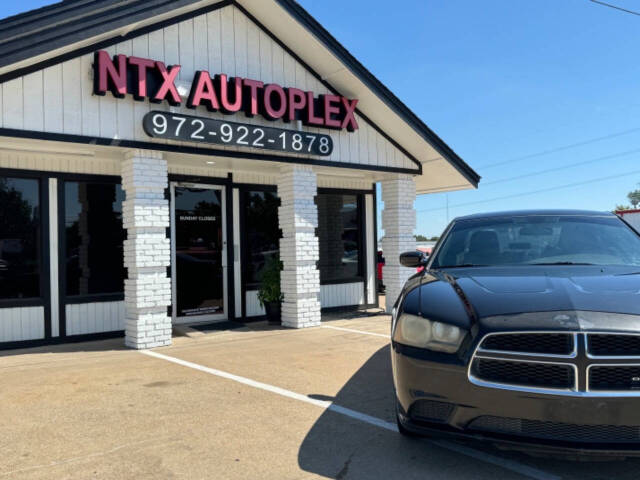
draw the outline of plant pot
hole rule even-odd
[[[281,325],[281,302],[266,302],[264,303],[268,324],[273,325]]]

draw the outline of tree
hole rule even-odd
[[[628,205],[617,205],[615,208],[614,212],[629,210],[631,210],[631,207]]]
[[[631,203],[634,209],[637,208],[640,203],[640,190],[636,190],[631,192],[627,195],[627,197]]]
[[[424,242],[429,241],[427,237],[423,235],[415,235],[415,237],[416,241],[420,242]]]

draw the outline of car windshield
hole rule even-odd
[[[640,266],[640,236],[616,216],[600,216],[527,215],[523,216],[501,217],[461,220],[454,223],[442,245],[432,265],[433,269],[463,267],[512,265],[611,265]]]

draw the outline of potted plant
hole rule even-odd
[[[265,308],[268,323],[274,325],[280,325],[281,321],[281,305],[283,298],[280,287],[280,273],[282,269],[282,264],[276,255],[268,260],[262,272],[260,288],[258,292],[258,299],[261,306]]]

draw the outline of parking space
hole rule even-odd
[[[473,447],[448,442],[404,439],[395,431],[388,345],[388,316],[325,322],[322,328],[303,330],[276,329],[258,325],[247,329],[176,338],[173,346],[145,353],[120,348],[120,340],[11,352],[0,357],[1,392],[0,401],[0,478],[155,478],[275,478],[279,479],[318,478],[346,479],[369,478],[573,478],[589,479],[636,478],[639,460],[593,463],[531,458],[521,454],[501,452],[489,446]]]

